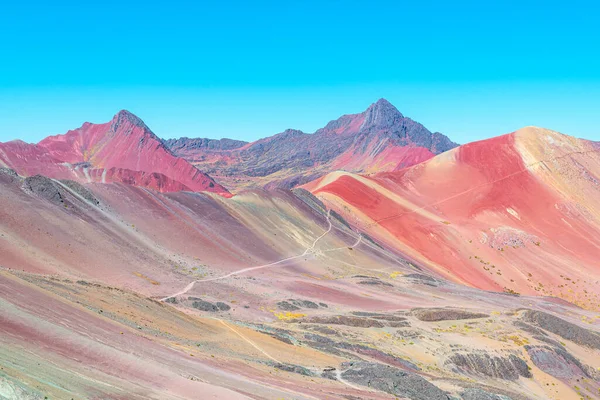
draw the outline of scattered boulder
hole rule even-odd
[[[178,302],[176,298],[174,297],[170,297],[166,299],[165,302],[172,304],[177,304]]]
[[[522,314],[522,319],[543,329],[580,345],[596,349],[600,349],[600,334],[564,320],[551,314],[539,311],[527,310]]]
[[[443,391],[419,375],[401,370],[387,365],[360,361],[362,362],[347,362],[342,364],[343,371],[341,376],[345,381],[389,393],[396,396],[403,397],[413,400],[448,400],[447,394]]]
[[[487,377],[508,380],[516,380],[520,377],[530,378],[532,375],[526,362],[520,358],[512,354],[507,357],[492,356],[487,353],[455,353],[446,360],[445,364],[453,366],[455,371],[461,373],[486,376]]]
[[[229,305],[223,302],[218,302],[217,301],[216,306],[220,311],[228,311],[232,308]]]
[[[468,311],[460,309],[440,308],[431,308],[429,309],[416,309],[412,310],[414,316],[421,321],[432,322],[451,320],[460,320],[471,319],[486,318],[490,316],[488,314]]]

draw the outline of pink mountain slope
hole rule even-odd
[[[85,182],[121,182],[133,185],[151,188],[162,192],[187,191],[209,191],[225,196],[231,196],[226,189],[185,160],[174,155],[165,147],[160,139],[137,117],[126,111],[120,111],[110,122],[103,124],[86,123],[81,127],[65,134],[48,137],[36,145],[17,141],[0,144],[0,163],[5,165],[26,176],[40,174],[59,179],[74,179]]]

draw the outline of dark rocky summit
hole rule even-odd
[[[200,138],[196,139],[184,138],[166,140],[162,142],[176,155],[197,164],[202,171],[215,176],[252,177],[264,177],[280,171],[287,171],[284,177],[279,177],[268,184],[269,188],[281,187],[290,188],[309,182],[332,170],[326,167],[344,153],[349,151],[358,156],[365,155],[375,157],[389,147],[418,147],[426,149],[436,155],[458,146],[439,132],[432,133],[421,124],[406,117],[385,99],[380,99],[362,113],[346,115],[330,122],[324,127],[311,134],[292,129],[249,143],[228,139],[215,140]],[[361,168],[350,168],[355,172],[361,172]]]

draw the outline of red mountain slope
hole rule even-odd
[[[371,178],[345,173],[333,173],[305,186],[329,205],[374,236],[400,249],[444,276],[482,289],[557,296],[587,308],[600,309],[600,267],[598,260],[600,249],[600,144],[574,138],[540,128],[526,128],[511,134],[462,146],[415,166],[401,171],[381,174]]]
[[[228,196],[229,192],[211,178],[183,159],[173,155],[139,118],[126,111],[120,111],[109,123],[101,124],[85,123],[82,127],[68,132],[64,135],[51,136],[34,145],[21,142],[12,142],[0,144],[0,162],[26,176],[41,174],[55,178],[77,179],[84,182],[122,182],[133,185],[146,187],[165,192],[185,190],[192,191],[208,191]]]

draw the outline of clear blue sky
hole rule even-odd
[[[228,137],[251,140],[294,127],[310,133],[343,113],[359,112],[381,97],[387,98],[406,115],[462,143],[502,134],[526,125],[542,126],[581,137],[600,140],[600,32],[597,19],[600,9],[594,2],[514,1],[287,1],[135,2],[127,1],[84,2],[12,1],[2,5],[0,21],[0,142],[17,138],[33,141],[80,126],[84,121],[105,122],[120,109],[127,109],[142,117],[159,137]]]

